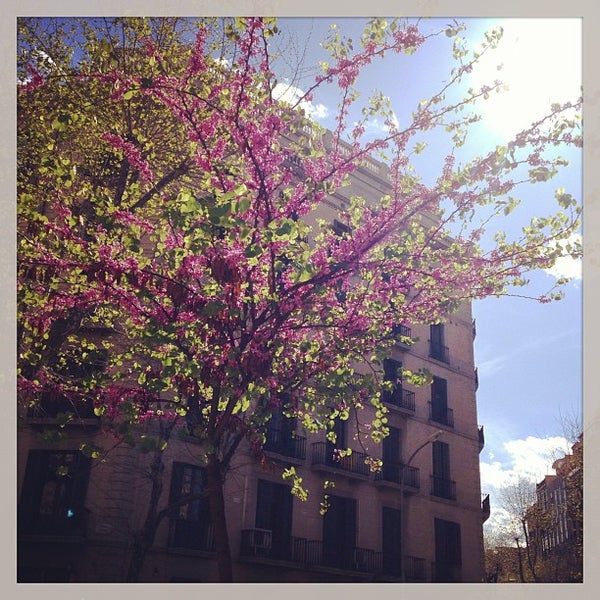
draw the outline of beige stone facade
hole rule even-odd
[[[474,327],[470,306],[465,304],[441,326],[412,325],[405,333],[417,341],[412,345],[399,343],[389,358],[407,369],[427,368],[435,377],[433,386],[413,387],[404,384],[387,397],[391,435],[385,443],[367,448],[374,458],[384,457],[384,470],[377,474],[369,472],[349,428],[344,442],[355,451],[336,463],[324,438],[306,436],[298,426],[295,437],[282,424],[270,441],[269,461],[261,464],[242,448],[231,468],[226,485],[226,506],[235,582],[362,582],[437,581],[480,582],[485,577],[482,526],[490,507],[481,501],[479,461],[484,435],[477,421],[476,386],[473,351]],[[19,576],[21,581],[124,581],[131,547],[131,533],[143,524],[150,486],[144,475],[147,456],[119,445],[102,462],[76,463],[80,479],[68,483],[52,481],[53,455],[62,450],[76,452],[80,440],[102,435],[95,420],[70,425],[74,443],[51,444],[40,440],[39,427],[49,424],[27,417],[19,434]],[[209,582],[218,580],[210,528],[202,500],[172,510],[163,520],[144,564],[142,582]],[[161,507],[202,486],[202,473],[194,440],[176,440],[167,449]],[[344,194],[370,194],[386,190],[385,166],[374,161],[357,172]],[[281,466],[294,466],[311,493],[305,503],[291,496],[281,477]],[[329,202],[330,219],[346,199],[339,194]],[[319,512],[326,492],[329,507],[324,516]],[[336,483],[324,490],[324,481]]]

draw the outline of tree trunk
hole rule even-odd
[[[225,507],[223,489],[223,481],[220,462],[215,454],[210,454],[208,458],[207,471],[207,487],[211,520],[214,530],[215,547],[219,578],[220,582],[233,582],[233,577],[232,560],[227,529]]]
[[[521,546],[520,546],[518,537],[515,540],[517,545],[518,553],[518,555],[519,575],[522,583],[526,583],[523,566],[523,562]]]
[[[527,559],[529,568],[533,577],[533,581],[537,583],[538,579],[536,571],[537,551],[537,547],[533,548],[533,545],[529,537],[527,529],[527,523],[523,519],[522,526],[525,538],[526,546]]]
[[[148,551],[153,545],[158,527],[164,515],[158,511],[158,505],[163,488],[163,478],[164,466],[162,450],[157,449],[154,453],[153,459],[150,468],[150,477],[151,483],[150,500],[145,520],[142,529],[134,533],[133,538],[133,547],[127,574],[126,582],[138,582],[143,565]],[[165,429],[161,426],[162,438],[168,440],[172,426]]]

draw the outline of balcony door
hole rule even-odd
[[[431,388],[431,419],[436,422],[444,424],[448,424],[448,408],[447,385],[447,380],[434,376]]]
[[[206,473],[204,468],[197,465],[174,462],[172,472],[169,500],[171,506],[170,515],[169,546],[209,551],[214,549],[214,542],[210,520],[208,498],[202,494],[206,491]],[[182,502],[186,497],[191,497],[190,501]]]
[[[459,582],[461,579],[461,529],[458,523],[435,518],[435,569],[434,578],[435,582]]]
[[[352,568],[354,551],[356,543],[356,499],[335,496],[330,496],[328,500],[329,506],[323,518],[323,563],[328,566],[347,569]]]
[[[383,564],[384,572],[391,575],[400,576],[401,574],[402,532],[401,521],[401,510],[387,507],[383,507],[382,512],[382,542]]]
[[[18,522],[19,532],[37,535],[80,536],[85,535],[85,515],[84,504],[90,472],[90,460],[78,451],[48,450],[35,450],[29,451],[18,511]]]
[[[391,482],[398,483],[402,482],[400,442],[400,429],[393,427],[389,427],[389,435],[383,440],[382,449],[382,455],[383,465],[382,470],[383,480]]]
[[[269,556],[273,558],[285,560],[290,558],[292,519],[292,506],[293,498],[288,485],[259,480],[257,490],[257,501],[255,525],[257,529],[271,530],[271,548]]]

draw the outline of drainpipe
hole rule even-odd
[[[420,451],[428,445],[439,439],[443,434],[443,430],[439,430],[434,433],[413,452],[404,466],[401,472],[400,480],[401,480],[400,496],[401,541],[400,566],[400,577],[402,582],[406,582],[405,563],[404,559],[405,549],[406,530],[407,520],[406,514],[407,508],[407,500],[405,492],[405,474],[408,470],[413,460]]]

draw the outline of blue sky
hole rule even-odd
[[[564,438],[566,421],[582,421],[582,294],[581,265],[567,259],[554,273],[541,272],[530,275],[531,285],[524,293],[535,297],[552,287],[556,274],[574,276],[562,301],[544,304],[521,298],[492,298],[474,302],[473,313],[477,321],[475,356],[479,371],[478,420],[485,428],[486,444],[481,456],[482,492],[491,493],[493,514],[486,527],[493,527],[503,516],[495,500],[497,488],[514,477],[522,475],[536,482],[551,472],[551,465],[558,452],[570,448]],[[504,31],[503,41],[492,57],[467,83],[474,88],[498,78],[508,84],[509,90],[495,96],[481,106],[483,119],[476,127],[472,141],[464,148],[464,153],[483,154],[544,114],[552,102],[575,100],[581,92],[581,20],[537,18],[532,19],[466,19],[467,30],[461,34],[470,46],[478,47],[486,30],[501,24]],[[441,35],[413,56],[384,61],[368,70],[357,86],[365,95],[377,87],[391,98],[393,108],[400,124],[421,100],[430,96],[448,76],[451,65],[451,40]],[[286,54],[291,65],[302,55],[307,66],[325,58],[318,46],[334,21],[340,32],[358,38],[361,24],[359,19],[294,19],[282,19],[286,37]],[[549,182],[519,193],[524,203],[511,220],[499,225],[508,231],[524,224],[552,198],[556,189],[563,187],[576,198],[582,199],[582,157],[580,151],[560,151],[571,162],[567,170]],[[330,128],[336,105],[334,95],[317,94],[312,102],[313,117]],[[447,148],[437,142],[416,166],[423,179],[436,176],[436,158],[440,161]],[[424,30],[433,30],[451,21],[436,19],[422,22]],[[303,89],[308,86],[309,72],[306,77],[281,81]],[[372,122],[374,132],[382,125],[378,122]]]

